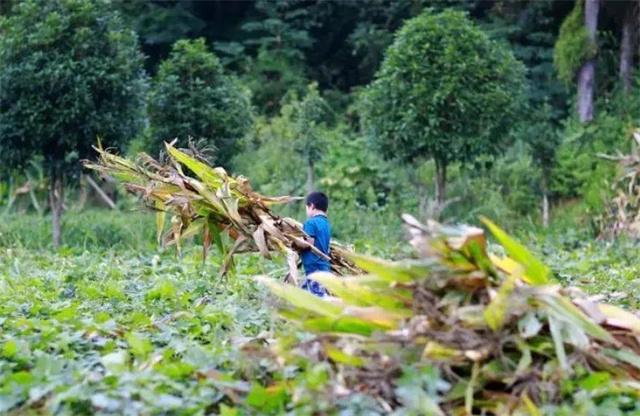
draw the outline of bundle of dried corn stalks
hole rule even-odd
[[[300,223],[290,218],[284,218],[273,214],[270,209],[271,205],[286,203],[301,199],[294,197],[268,197],[253,191],[247,178],[230,176],[222,167],[212,167],[196,157],[176,148],[171,144],[166,144],[168,159],[167,163],[162,163],[143,153],[134,161],[118,156],[99,146],[95,148],[99,155],[98,162],[85,161],[85,167],[116,178],[123,183],[127,190],[142,197],[146,204],[157,211],[158,241],[167,245],[175,243],[179,251],[181,240],[199,234],[203,236],[204,258],[213,242],[226,255],[221,272],[226,273],[232,263],[233,255],[240,252],[257,251],[269,259],[272,252],[281,252],[286,255],[289,268],[289,278],[297,284],[298,279],[297,264],[299,259],[295,248],[306,247],[320,256],[327,257],[304,240],[305,234]],[[349,251],[337,242],[332,242],[330,249],[330,260],[333,272],[340,275],[347,273],[358,273],[359,269],[344,255]],[[169,230],[163,235],[166,213],[172,214]],[[233,241],[230,248],[225,247],[223,235],[227,236]]]
[[[634,145],[630,154],[613,156],[601,155],[601,157],[618,162],[621,172],[620,176],[614,184],[615,195],[608,205],[604,214],[596,219],[600,229],[600,238],[611,239],[623,234],[640,240],[640,131],[633,132]]]
[[[483,231],[479,228],[464,226],[444,226],[434,222],[422,225],[412,217],[404,216],[416,255],[413,259],[396,262],[354,255],[355,263],[368,274],[337,279],[322,275],[315,278],[340,298],[337,302],[324,302],[299,289],[289,289],[273,279],[257,278],[287,302],[281,306],[283,316],[318,334],[315,343],[305,340],[303,344],[274,349],[281,362],[295,361],[300,354],[310,359],[331,360],[334,364],[327,395],[365,393],[375,398],[385,412],[401,406],[411,409],[406,414],[460,415],[483,414],[543,414],[536,406],[563,400],[562,386],[572,382],[579,383],[593,373],[607,381],[591,391],[600,397],[610,393],[629,395],[630,400],[640,400],[640,317],[612,305],[598,303],[576,289],[564,289],[554,282],[549,268],[489,220],[484,222],[504,249],[506,257],[490,254]],[[399,379],[407,370],[438,367],[442,382],[428,394],[419,384],[410,393]]]

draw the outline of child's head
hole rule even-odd
[[[328,207],[328,197],[324,193],[320,192],[311,192],[306,197],[305,201],[307,216],[312,216],[317,214],[322,213],[326,214]]]

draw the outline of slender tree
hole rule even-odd
[[[53,243],[57,248],[61,241],[61,217],[63,209],[65,178],[79,169],[78,160],[89,156],[98,136],[107,145],[118,145],[136,135],[142,128],[146,79],[143,69],[143,60],[135,33],[126,27],[108,2],[87,0],[57,0],[43,1],[27,0],[14,4],[9,15],[0,17],[0,158],[3,168],[21,168],[36,156],[41,157],[48,173],[50,186],[49,199],[52,216]]]
[[[594,107],[595,72],[597,49],[597,27],[599,7],[599,0],[576,0],[575,7],[562,24],[559,35],[554,48],[554,64],[558,72],[559,77],[568,85],[575,83],[577,91],[576,109],[580,122],[588,122],[593,119]]]
[[[596,61],[595,55],[585,61],[579,71],[577,85],[577,103],[579,119],[583,122],[588,122],[594,119],[594,101]],[[589,41],[593,45],[597,44],[597,27],[600,4],[600,0],[585,0],[584,15],[584,22]]]
[[[636,41],[638,34],[638,26],[640,23],[640,3],[635,2],[626,2],[623,12],[622,21],[622,27],[620,45],[619,72],[620,79],[625,93],[629,93],[632,87],[633,71],[633,63]]]
[[[322,157],[326,145],[324,135],[327,124],[330,120],[331,116],[331,111],[325,100],[320,96],[317,84],[313,83],[308,86],[306,95],[302,100],[294,105],[295,111],[295,125],[294,129],[297,137],[295,141],[295,150],[302,156],[305,161],[307,169],[307,191],[312,192],[315,188],[315,164]]]

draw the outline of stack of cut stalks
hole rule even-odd
[[[597,219],[600,230],[600,237],[606,239],[612,239],[624,234],[635,239],[640,239],[640,131],[635,131],[633,135],[634,142],[632,151],[627,155],[607,156],[602,154],[601,157],[618,162],[620,170],[620,175],[613,188],[615,195],[608,205],[603,215]]]
[[[332,360],[331,378],[327,383],[327,397],[364,393],[375,398],[385,412],[404,406],[405,414],[460,415],[483,414],[542,414],[541,405],[563,402],[568,384],[584,388],[588,394],[601,398],[608,394],[627,395],[632,402],[640,399],[640,319],[633,313],[611,305],[598,303],[576,289],[563,288],[554,281],[549,268],[489,220],[483,221],[502,247],[490,251],[482,229],[467,226],[451,227],[432,222],[425,225],[404,215],[416,258],[398,262],[353,255],[355,262],[367,274],[336,279],[328,275],[315,277],[340,298],[335,302],[325,302],[300,289],[287,287],[273,279],[257,278],[283,299],[281,310],[282,316],[319,335],[314,342],[307,340],[298,345],[280,344],[273,349],[280,362],[294,362],[301,355],[313,360]],[[406,386],[406,373],[438,367],[441,381],[427,388],[421,380]],[[495,255],[490,252],[504,251],[505,255]]]
[[[182,240],[201,233],[203,242],[204,258],[213,242],[225,256],[221,271],[224,275],[232,264],[234,254],[249,251],[260,252],[265,258],[270,258],[272,252],[281,252],[286,255],[289,268],[289,280],[298,283],[298,257],[296,249],[306,247],[322,257],[328,257],[307,243],[300,223],[290,218],[279,217],[271,212],[271,205],[286,203],[301,199],[293,197],[268,197],[253,191],[247,178],[230,176],[223,168],[210,166],[195,155],[178,149],[171,144],[166,144],[167,162],[162,163],[143,153],[134,161],[116,155],[100,147],[96,147],[99,157],[97,162],[85,162],[86,167],[115,178],[122,182],[128,191],[141,196],[147,205],[157,211],[158,241],[165,245],[176,244],[179,252]],[[340,275],[360,272],[345,255],[349,251],[337,242],[332,242],[329,257],[333,272]],[[167,213],[171,215],[169,231],[164,232]]]

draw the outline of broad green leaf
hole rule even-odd
[[[15,340],[7,340],[3,346],[2,352],[2,356],[9,359],[13,358],[17,353],[18,351],[18,346]]]
[[[540,285],[549,283],[550,279],[550,269],[539,260],[532,255],[526,248],[511,237],[495,224],[488,219],[483,217],[481,220],[489,229],[494,236],[512,258],[524,266],[524,273],[523,280],[533,285]]]
[[[101,357],[101,362],[104,367],[110,372],[116,374],[120,373],[126,370],[128,366],[129,355],[126,350],[119,350],[105,355]]]
[[[149,353],[153,351],[153,345],[144,337],[140,333],[131,332],[126,335],[126,340],[130,348],[134,355],[142,357],[146,357]]]
[[[590,391],[597,389],[604,385],[608,384],[611,380],[611,374],[604,372],[595,372],[589,374],[579,382],[580,388]]]
[[[376,331],[386,329],[386,327],[356,317],[345,315],[344,316],[332,317],[327,316],[310,318],[305,319],[302,323],[304,328],[310,331],[328,334],[329,333],[343,333],[370,336]]]

